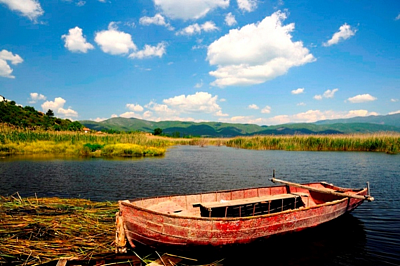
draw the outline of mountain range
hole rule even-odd
[[[167,135],[179,137],[192,136],[215,137],[229,137],[259,135],[283,135],[306,134],[346,134],[363,133],[386,132],[400,132],[400,114],[394,114],[390,115],[378,116],[358,117],[346,119],[327,120],[323,120],[312,123],[302,123],[286,124],[270,126],[261,126],[253,124],[236,124],[216,122],[193,122],[171,121],[161,121],[159,122],[149,121],[133,118],[121,118],[123,117],[112,118],[99,122],[87,120],[78,121],[83,125],[93,130],[137,131],[152,132],[157,128],[161,128],[163,133]]]

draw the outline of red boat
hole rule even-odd
[[[133,248],[137,242],[153,247],[168,246],[180,247],[199,246],[220,246],[234,244],[248,243],[260,238],[266,238],[272,235],[301,230],[306,228],[313,227],[336,218],[356,208],[365,200],[372,201],[373,197],[369,196],[369,188],[355,189],[338,187],[324,182],[304,184],[299,184],[272,178],[271,181],[284,184],[279,186],[264,187],[186,195],[168,196],[119,201],[120,210],[117,214],[117,250],[122,251],[126,238]]]

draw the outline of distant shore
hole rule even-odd
[[[64,131],[46,131],[22,129],[16,129],[1,125],[0,130],[0,155],[15,155],[44,154],[99,157],[132,157],[161,156],[165,154],[168,147],[175,145],[190,145],[205,146],[209,145],[222,146],[245,149],[266,150],[311,151],[362,151],[383,152],[396,155],[400,150],[400,133],[392,133],[388,132],[368,134],[330,135],[278,135],[220,138],[177,138],[157,136],[142,132],[111,134],[100,134]]]

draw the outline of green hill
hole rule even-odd
[[[18,105],[13,101],[0,101],[0,123],[4,123],[13,126],[24,128],[36,129],[53,130],[59,131],[60,130],[64,130],[77,131],[82,129],[83,125],[77,121],[73,122],[68,119],[62,119],[54,117],[54,113],[50,110],[45,114],[36,110],[32,107],[28,106],[23,107]]]
[[[345,119],[326,120],[322,120],[315,123],[316,124],[321,125],[334,124],[341,123],[345,124],[352,123],[369,123],[373,124],[386,125],[398,127],[400,128],[400,112],[399,114],[385,115],[375,116],[357,117]]]
[[[339,134],[368,133],[381,132],[383,131],[400,132],[400,127],[371,123],[334,123],[330,124],[318,123],[305,123],[289,124],[270,126],[262,126],[251,124],[235,124],[215,122],[205,122],[197,123],[193,122],[169,121],[154,122],[133,118],[112,118],[101,122],[87,121],[79,121],[89,128],[96,130],[138,131],[152,132],[157,128],[161,128],[164,134],[179,137],[192,136],[215,137],[231,137],[240,136],[263,135],[283,135],[306,134]],[[397,118],[400,120],[400,116]]]

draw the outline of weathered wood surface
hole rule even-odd
[[[270,201],[284,199],[300,197],[298,195],[292,194],[279,194],[281,195],[276,195],[268,196],[258,197],[243,199],[232,200],[219,202],[210,202],[202,203],[198,204],[208,209],[216,208],[221,207],[226,207],[242,205],[248,204],[252,204],[262,202],[266,202]]]
[[[290,187],[290,193],[298,193],[302,196],[309,195],[306,206],[298,209],[286,210],[281,212],[255,216],[243,217],[211,217],[185,216],[177,214],[158,212],[147,208],[165,201],[171,201],[183,208],[194,209],[192,204],[197,203],[205,204],[222,200],[243,200],[247,198],[262,197],[271,197],[278,195],[285,194],[287,190],[286,186],[277,186],[197,194],[157,197],[127,201],[119,201],[120,212],[124,219],[125,231],[128,240],[131,245],[137,242],[154,247],[169,246],[179,247],[202,246],[218,246],[247,243],[273,235],[300,230],[318,225],[336,218],[356,208],[364,201],[367,189],[353,191],[362,198],[349,198],[340,193],[340,197],[319,193],[307,193],[310,185],[319,189],[324,186],[320,183],[307,184],[306,189],[294,187]],[[350,189],[334,187],[346,192]]]
[[[331,189],[317,188],[300,184],[286,181],[274,178],[270,180],[275,183],[275,182],[285,184],[290,186],[295,187],[306,189],[310,191],[318,192],[326,194],[334,195],[340,197],[348,197],[352,198],[365,200],[372,201],[374,200],[374,198],[368,195],[363,196],[363,195],[352,194],[343,192],[337,192]]]

